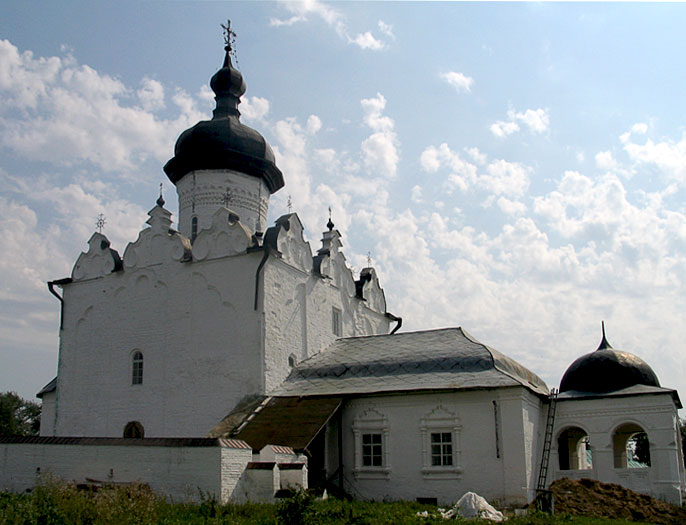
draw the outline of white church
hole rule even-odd
[[[177,189],[179,214],[176,230],[162,196],[150,211],[147,225],[120,256],[103,233],[94,233],[69,276],[47,284],[61,306],[57,376],[38,393],[43,403],[40,437],[0,437],[0,490],[24,491],[48,473],[82,484],[142,482],[176,500],[198,497],[199,489],[226,501],[271,501],[284,489],[298,486],[324,488],[361,499],[454,503],[465,491],[474,491],[501,506],[523,505],[558,477],[591,478],[611,482],[681,505],[686,480],[677,414],[681,404],[677,391],[663,387],[650,367],[637,356],[613,349],[603,334],[599,348],[570,364],[558,389],[551,390],[536,374],[458,327],[401,333],[402,318],[390,313],[373,267],[354,275],[346,264],[340,235],[330,219],[315,252],[303,238],[303,227],[296,213],[286,214],[266,228],[270,196],[285,184],[272,151],[262,135],[241,123],[238,106],[247,84],[232,65],[228,42],[224,63],[209,82],[217,101],[213,116],[182,133],[164,170]],[[639,462],[632,455],[637,435],[647,434],[649,458]]]

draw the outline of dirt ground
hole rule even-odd
[[[686,509],[653,498],[647,495],[637,493],[616,484],[604,483],[589,479],[573,480],[565,478],[554,482],[550,488],[554,495],[554,503],[555,513],[611,518],[670,525],[686,524]]]

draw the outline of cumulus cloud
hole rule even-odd
[[[243,118],[247,121],[263,121],[268,114],[270,109],[270,104],[268,100],[261,97],[254,96],[252,97],[242,97],[240,104],[239,109]]]
[[[178,90],[171,96],[179,114],[170,120],[158,117],[155,112],[165,105],[165,90],[159,82],[148,78],[142,80],[140,89],[134,91],[115,78],[100,73],[86,65],[79,65],[73,57],[34,58],[31,52],[19,53],[17,47],[5,40],[1,40],[0,50],[0,145],[29,160],[45,161],[60,165],[71,165],[77,162],[87,161],[106,171],[131,171],[142,161],[152,157],[161,162],[168,156],[169,147],[180,131],[204,117],[197,107],[197,98]],[[12,108],[19,108],[27,112],[17,116]]]
[[[358,34],[354,37],[348,37],[349,42],[353,43],[357,45],[362,49],[380,50],[384,48],[385,44],[381,41],[377,39],[373,36],[371,32],[367,31],[367,32]]]
[[[473,78],[467,76],[460,72],[449,71],[450,72],[441,73],[440,77],[455,89],[458,93],[467,92],[467,93],[471,91],[471,87],[473,83]]]
[[[312,17],[317,17],[333,28],[338,36],[344,39],[349,43],[356,45],[362,49],[375,51],[384,49],[386,45],[383,41],[377,38],[369,31],[358,33],[354,36],[349,33],[343,14],[332,6],[316,0],[282,2],[281,5],[293,15],[286,18],[270,18],[271,27],[291,26],[297,23],[306,22]],[[393,38],[392,27],[380,20],[378,26],[380,31],[389,38]]]
[[[449,190],[458,189],[464,192],[473,187],[483,190],[494,196],[504,195],[509,196],[520,196],[528,189],[530,181],[529,168],[521,164],[507,161],[501,159],[492,161],[485,166],[485,170],[481,174],[476,165],[464,159],[458,152],[452,151],[448,145],[444,143],[437,147],[432,145],[425,148],[420,157],[420,164],[426,172],[434,173],[443,168],[450,171],[446,181]],[[480,164],[487,163],[487,157],[474,148],[467,148],[469,156],[476,157]]]
[[[527,109],[521,113],[514,110],[509,110],[507,114],[507,120],[501,120],[497,121],[490,126],[490,130],[494,136],[501,138],[505,137],[521,130],[523,126],[528,129],[531,133],[538,134],[543,133],[549,129],[550,121],[549,113],[547,109]]]
[[[376,97],[362,100],[361,104],[363,109],[365,123],[374,133],[364,140],[361,147],[364,164],[370,172],[377,173],[382,176],[393,178],[396,174],[399,159],[397,135],[394,130],[394,120],[383,114],[386,106],[386,99],[378,92]]]
[[[682,187],[686,187],[686,138],[684,134],[679,140],[665,139],[657,142],[649,138],[642,138],[648,131],[647,125],[641,123],[632,125],[630,130],[620,136],[620,141],[631,162],[638,168],[653,168],[657,170],[661,177]],[[635,135],[641,137],[642,143],[637,141]]]

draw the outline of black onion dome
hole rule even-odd
[[[276,165],[273,151],[262,135],[239,121],[240,113],[237,107],[240,102],[240,97],[246,92],[246,85],[241,73],[232,66],[230,55],[231,48],[227,45],[223,66],[212,77],[210,85],[215,94],[216,106],[212,120],[200,122],[180,135],[175,146],[175,155],[164,167],[164,171],[174,184],[188,173],[195,170],[230,169],[263,179],[270,192],[274,193],[284,185],[283,175]]]
[[[603,338],[598,349],[575,360],[568,368],[562,378],[560,385],[560,392],[571,391],[594,393],[608,393],[639,385],[660,387],[659,381],[655,373],[647,363],[638,357],[630,353],[614,349],[606,340],[603,327]]]

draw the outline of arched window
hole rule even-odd
[[[650,449],[648,437],[643,428],[634,423],[627,423],[618,427],[615,431],[613,435],[614,468],[643,468],[650,467],[651,463],[650,456]]]
[[[564,430],[558,437],[558,446],[559,464],[560,470],[587,470],[592,468],[592,455],[588,436],[584,430],[578,427],[572,427]]]
[[[197,236],[198,228],[198,220],[197,216],[193,216],[191,222],[191,242],[195,242],[194,241]]]
[[[137,351],[133,353],[132,360],[132,385],[139,385],[143,383],[143,355],[141,351]]]
[[[127,423],[124,430],[123,435],[124,438],[144,438],[144,430],[143,426],[140,422],[136,421],[132,421]]]
[[[291,354],[288,358],[288,364],[290,368],[292,368],[296,366],[297,360],[294,354]]]

